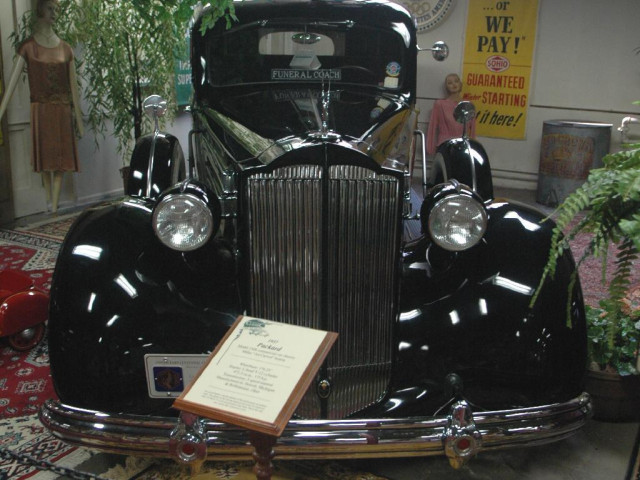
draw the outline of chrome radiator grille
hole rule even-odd
[[[296,412],[307,419],[322,416],[341,418],[376,401],[384,392],[389,380],[393,347],[392,333],[395,316],[396,282],[399,246],[398,233],[401,195],[398,180],[390,175],[382,175],[361,167],[340,165],[324,169],[313,164],[278,168],[271,173],[254,175],[249,178],[246,191],[249,210],[250,315],[338,332],[339,336],[327,360],[327,371],[321,374],[332,381],[332,392],[324,407],[312,387]]]

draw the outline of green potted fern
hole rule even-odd
[[[562,253],[570,247],[570,241],[581,233],[589,233],[590,239],[584,253],[577,260],[578,265],[591,256],[602,261],[603,283],[607,285],[608,297],[600,303],[599,308],[587,307],[588,348],[591,362],[587,379],[587,389],[594,399],[596,417],[605,420],[627,420],[640,418],[640,380],[638,358],[640,335],[640,309],[638,305],[639,287],[630,285],[634,263],[640,250],[640,143],[624,145],[625,150],[607,155],[603,158],[604,167],[592,170],[585,183],[577,190],[568,196],[555,212],[556,225],[553,234],[549,258],[538,291],[546,278],[554,275],[557,261]],[[609,255],[615,255],[613,274],[606,276],[606,268]],[[617,393],[619,398],[613,398],[614,405],[604,398]]]

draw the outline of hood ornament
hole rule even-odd
[[[330,81],[328,84],[328,88],[326,89],[323,81],[321,96],[320,97],[321,110],[320,115],[320,130],[309,134],[313,138],[325,141],[337,142],[341,139],[341,135],[329,128],[329,122],[331,102],[331,94],[332,96]]]

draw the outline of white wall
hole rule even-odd
[[[632,105],[633,101],[640,100],[640,56],[633,51],[640,46],[640,37],[637,33],[640,22],[640,2],[636,0],[539,0],[539,13],[526,136],[526,140],[510,140],[480,137],[490,157],[495,185],[533,190],[537,187],[538,169],[543,122],[549,120],[588,121],[613,124],[610,151],[619,150],[619,135],[616,129],[623,117],[630,114],[640,115],[640,106]],[[425,128],[433,101],[443,95],[442,83],[446,74],[452,72],[461,73],[463,62],[463,44],[469,0],[457,0],[449,17],[435,29],[418,35],[420,47],[430,47],[437,39],[447,42],[451,51],[450,57],[442,63],[435,62],[427,52],[423,52],[419,60],[419,99],[421,128]]]

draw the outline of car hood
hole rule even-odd
[[[330,138],[332,142],[345,142],[383,162],[390,157],[406,156],[404,149],[398,150],[415,127],[417,116],[414,107],[403,101],[403,96],[394,96],[371,90],[367,91],[354,88],[334,89],[328,93],[317,88],[303,87],[293,88],[263,88],[223,95],[215,102],[206,102],[208,106],[198,109],[202,120],[215,132],[223,131],[224,135],[216,135],[225,143],[225,147],[238,162],[257,160],[261,163],[267,163],[281,151],[287,151]]]

